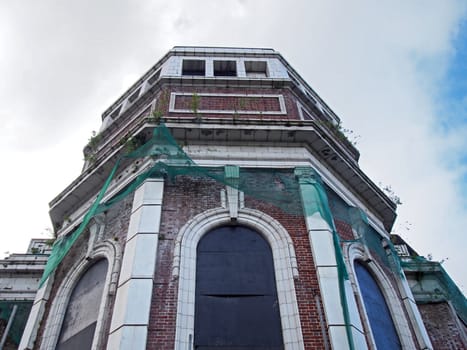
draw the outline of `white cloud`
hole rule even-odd
[[[340,116],[345,125],[360,135],[361,166],[373,180],[391,184],[404,203],[399,210],[400,222],[411,221],[412,229],[402,235],[422,254],[432,253],[436,259],[450,257],[445,267],[466,289],[467,281],[462,270],[464,264],[462,230],[467,225],[466,210],[459,195],[458,183],[466,164],[459,164],[455,155],[466,145],[467,125],[446,134],[438,133],[439,122],[437,92],[453,50],[452,41],[461,18],[466,15],[466,6],[460,1],[297,1],[292,3],[280,1],[179,1],[166,2],[82,1],[67,4],[54,1],[1,3],[0,8],[0,73],[4,82],[0,87],[0,138],[1,156],[13,171],[3,171],[0,178],[4,200],[2,206],[4,235],[0,239],[0,252],[25,250],[28,237],[39,234],[47,221],[45,204],[78,175],[82,159],[81,150],[93,130],[99,129],[100,113],[173,45],[246,46],[273,47],[281,53]]]

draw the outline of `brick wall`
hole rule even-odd
[[[245,206],[262,211],[277,220],[288,232],[292,239],[297,259],[299,274],[299,278],[295,280],[295,287],[305,349],[321,349],[325,348],[325,341],[322,334],[319,314],[315,299],[316,294],[320,297],[319,286],[313,259],[304,217],[301,215],[286,214],[283,210],[265,202],[254,199],[250,197],[246,197],[245,202]],[[324,313],[320,316],[325,319]],[[327,332],[325,338],[329,339]],[[321,310],[324,310],[322,303]]]
[[[176,315],[178,280],[171,276],[172,271],[174,240],[180,229],[187,221],[203,211],[220,206],[220,190],[224,187],[212,180],[185,177],[177,177],[176,183],[165,183],[159,246],[153,293],[153,301],[150,314],[150,325],[148,335],[147,349],[161,350],[174,348]],[[300,215],[287,214],[282,210],[270,204],[246,196],[245,201],[246,207],[260,210],[273,217],[280,222],[291,235],[296,251],[299,273],[299,278],[295,281],[295,285],[304,341],[306,349],[322,349],[324,345],[320,322],[315,296],[320,294],[316,274],[314,267],[304,218]]]
[[[46,305],[45,312],[39,329],[34,347],[35,350],[39,350],[44,331],[52,304],[59,288],[61,284],[68,274],[72,266],[85,255],[88,247],[89,234],[89,230],[85,230],[74,244],[68,253],[57,268],[54,274],[54,280],[49,299]],[[105,224],[104,239],[111,239],[115,242],[117,242],[124,248],[133,199],[132,194],[116,204],[106,212],[104,220]],[[110,321],[113,309],[111,306],[107,311],[103,330],[104,334],[108,334],[110,326]],[[109,304],[113,306],[113,297],[109,296]]]
[[[352,229],[351,225],[341,220],[335,219],[334,218],[335,227],[336,225],[336,230],[341,239],[345,241],[346,240],[351,240],[355,239]]]
[[[273,111],[271,112],[280,111],[279,99],[276,97],[263,96],[265,97],[249,97],[227,96],[199,96],[199,105],[197,108],[200,110],[218,110],[237,111],[240,113],[243,111]],[[193,106],[193,96],[184,95],[175,97],[175,109],[186,109],[191,110]]]
[[[196,179],[185,176],[178,176],[173,183],[166,181],[164,188],[160,234],[153,291],[153,300],[150,312],[150,323],[148,331],[147,350],[155,350],[174,349],[176,323],[176,313],[178,290],[178,280],[172,277],[172,270],[174,246],[174,241],[182,226],[191,218],[206,210],[220,206],[220,190],[224,187],[213,180],[205,179]]]
[[[422,304],[418,305],[421,315],[430,338],[434,349],[439,350],[467,349],[467,339],[465,339],[465,335],[467,330],[465,325],[463,331],[464,337],[462,335],[462,325],[456,319],[457,316],[453,314],[449,305],[445,302],[440,303]]]
[[[259,119],[272,119],[299,120],[300,118],[295,97],[289,89],[252,88],[248,89],[231,87],[231,88],[187,87],[172,87],[163,89],[159,96],[159,101],[161,110],[166,111],[164,115],[170,118],[193,118],[194,115],[190,113],[176,113],[172,112],[168,113],[168,104],[171,92],[180,92],[202,94],[202,93],[223,94],[241,94],[282,95],[284,99],[286,114],[280,115],[268,114],[267,111],[279,111],[278,99],[269,97],[261,98],[254,98],[210,97],[200,96],[198,110],[206,109],[229,110],[238,110],[234,118]],[[192,96],[184,97],[178,96],[176,100],[176,107],[181,108],[192,109]],[[203,113],[202,118],[233,118],[234,114],[229,114]],[[249,110],[265,112],[260,115],[254,115],[242,114],[242,110]]]

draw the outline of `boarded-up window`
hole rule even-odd
[[[401,345],[388,307],[381,291],[375,280],[366,267],[361,263],[357,261],[355,263],[355,271],[367,314],[374,340],[378,350],[390,350],[401,349]]]
[[[62,326],[58,343],[56,350],[84,350],[91,349],[103,292],[108,266],[107,260],[101,259],[90,267],[83,275],[78,282],[72,292],[67,308]]]
[[[282,333],[271,249],[263,237],[256,232],[246,227],[237,226],[218,228],[206,234],[199,243],[197,250],[195,312],[195,331],[194,342],[196,350],[215,349],[256,349],[283,349]]]

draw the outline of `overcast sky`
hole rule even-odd
[[[7,252],[24,252],[31,237],[45,237],[46,228],[52,227],[48,217],[48,202],[81,173],[82,150],[93,130],[99,130],[101,113],[174,45],[269,47],[278,50],[340,117],[344,125],[359,136],[357,146],[361,153],[360,167],[376,182],[391,186],[402,201],[394,229],[422,255],[445,261],[443,265],[465,292],[467,285],[466,263],[467,195],[467,2],[459,0],[379,1],[274,1],[270,0],[206,1],[102,1],[0,0],[0,153],[2,161],[0,215],[1,221],[0,258]]]

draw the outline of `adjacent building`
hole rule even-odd
[[[85,162],[82,173],[50,203],[50,215],[58,237],[21,341],[20,349],[379,349],[432,349],[432,343],[389,233],[396,217],[396,204],[365,175],[358,165],[359,153],[343,132],[339,118],[276,50],[259,48],[174,47],[102,114],[102,128],[92,136],[84,150]]]
[[[32,239],[25,254],[11,254],[4,259],[0,261],[0,349],[8,350],[11,349],[17,349],[32,306],[47,259],[50,253],[51,244],[49,239]]]
[[[393,235],[391,239],[398,254],[406,277],[430,338],[435,349],[462,349],[467,347],[467,301],[463,294],[446,272],[440,262],[432,261],[420,255],[398,235]]]

